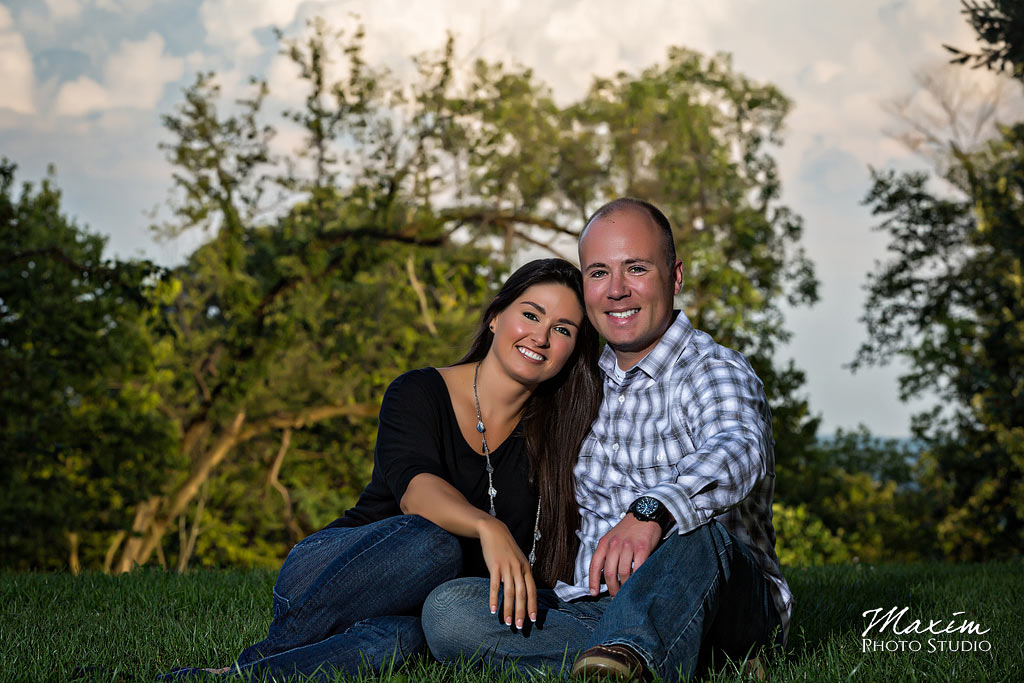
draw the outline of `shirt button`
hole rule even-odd
[[[620,444],[616,443],[612,445],[612,448],[613,452],[617,452],[619,449],[619,445]]]
[[[626,514],[627,513],[623,512],[619,514],[620,519],[624,519],[624,518]]]
[[[664,454],[660,454],[657,456],[657,460],[660,462],[665,460],[665,456]]]
[[[619,395],[618,398],[618,400],[620,404],[625,402],[625,398],[623,395]]]

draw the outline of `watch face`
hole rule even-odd
[[[656,513],[660,507],[660,503],[656,498],[645,496],[636,500],[633,507],[634,507],[635,512],[646,517],[651,517]]]

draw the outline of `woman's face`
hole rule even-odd
[[[563,284],[548,283],[534,285],[528,288],[510,305],[494,317],[489,327],[495,336],[487,355],[493,356],[509,376],[531,388],[556,375],[564,366],[573,352],[583,319],[584,312],[574,292]]]

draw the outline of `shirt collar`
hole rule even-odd
[[[694,332],[694,328],[683,311],[676,311],[676,317],[653,349],[632,368],[628,372],[638,369],[652,378],[656,379],[667,371],[673,362],[677,359]],[[613,351],[606,343],[599,361],[599,367],[608,377],[615,381],[614,367],[617,360]]]

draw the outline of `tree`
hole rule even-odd
[[[771,396],[781,467],[797,460],[813,443],[818,422],[799,393],[805,375],[791,363],[779,365],[774,358],[779,344],[789,338],[779,307],[782,301],[805,306],[817,300],[817,280],[800,244],[802,220],[778,201],[781,186],[769,146],[781,143],[781,129],[791,103],[774,86],[761,84],[734,72],[728,56],[706,57],[687,49],[671,48],[666,62],[641,71],[596,79],[584,99],[560,109],[528,70],[478,62],[466,96],[452,99],[450,109],[460,125],[454,160],[469,185],[458,196],[486,207],[479,226],[497,228],[508,253],[514,240],[575,259],[575,237],[588,215],[614,196],[633,195],[651,200],[664,210],[677,230],[677,249],[687,268],[679,303],[697,327],[707,330],[722,343],[742,350],[750,359]],[[566,233],[571,238],[559,251],[558,238]]]
[[[983,79],[977,71],[968,71],[951,64],[942,63],[914,71],[913,78],[915,87],[909,94],[887,101],[883,106],[896,122],[886,133],[929,163],[940,178],[959,168],[958,161],[950,151],[975,152],[987,141],[999,135],[998,122],[1019,119],[1024,113],[1024,93],[1019,82],[992,75]],[[957,179],[958,186],[964,181]]]
[[[1014,0],[984,0],[978,1],[962,0],[962,10],[975,30],[981,43],[981,50],[975,54],[947,45],[943,46],[955,56],[952,61],[959,64],[973,63],[974,68],[983,67],[999,71],[1009,70],[1015,78],[1024,78],[1024,6]]]
[[[369,475],[378,397],[392,377],[411,367],[455,361],[480,308],[525,247],[574,256],[576,237],[588,214],[612,196],[638,193],[660,204],[680,229],[679,247],[689,266],[688,288],[679,303],[697,323],[750,356],[773,396],[780,453],[793,454],[812,441],[816,423],[798,392],[804,379],[793,366],[776,367],[773,351],[786,336],[779,303],[811,303],[816,296],[813,269],[799,247],[801,220],[778,202],[779,184],[770,146],[776,144],[789,103],[777,90],[734,73],[728,59],[673,49],[664,65],[599,80],[581,101],[560,107],[527,68],[478,61],[458,79],[453,41],[417,60],[418,76],[404,84],[362,59],[362,28],[337,31],[315,20],[301,38],[281,40],[307,90],[306,100],[275,123],[265,110],[268,86],[254,78],[250,97],[225,104],[213,74],[201,74],[165,122],[171,138],[164,148],[174,168],[171,210],[158,230],[167,237],[202,230],[207,239],[183,264],[165,273],[147,294],[145,328],[153,337],[159,390],[155,409],[173,425],[178,466],[161,471],[158,485],[141,491],[120,533],[108,535],[104,550],[120,572],[155,559],[166,565],[273,564],[290,542],[343,512]],[[282,124],[303,131],[304,146],[291,161],[274,157],[271,142]]]
[[[441,218],[424,202],[430,126],[422,109],[398,132],[388,107],[399,100],[384,76],[363,65],[360,54],[361,30],[348,37],[315,21],[305,42],[286,41],[284,51],[295,61],[311,92],[303,109],[286,114],[307,131],[308,176],[298,167],[276,176],[267,146],[274,129],[259,122],[266,85],[254,80],[254,97],[238,102],[238,113],[221,115],[213,76],[200,75],[178,112],[164,121],[177,140],[167,145],[178,191],[172,220],[160,227],[168,235],[202,228],[216,234],[170,275],[176,294],[163,308],[159,324],[174,351],[167,370],[177,378],[163,398],[165,411],[175,416],[190,469],[170,476],[160,492],[141,503],[115,569],[124,572],[158,554],[166,534],[177,526],[179,567],[195,548],[216,548],[196,542],[198,523],[236,536],[203,561],[268,561],[268,543],[255,553],[245,548],[254,537],[253,522],[217,527],[215,508],[205,506],[210,478],[245,471],[248,476],[228,499],[244,506],[242,491],[265,487],[252,480],[262,468],[267,487],[281,494],[287,536],[278,540],[293,541],[336,516],[355,500],[351,493],[331,507],[330,517],[302,518],[302,497],[294,500],[278,474],[292,445],[311,441],[302,431],[341,418],[365,419],[376,415],[379,396],[396,371],[450,357],[450,339],[464,335],[489,281],[486,256],[471,247],[445,244]],[[350,490],[367,479],[372,432],[361,422],[322,437],[338,449],[336,466],[316,488],[322,491],[341,471],[347,474],[340,483]],[[267,225],[256,222],[267,194],[285,197],[291,207]],[[348,79],[329,84],[324,70],[335,49],[348,67]],[[254,469],[245,455],[263,453],[270,443],[277,445],[271,466]],[[340,140],[357,145],[361,155],[338,152]],[[187,510],[195,504],[191,531],[185,532]]]
[[[59,193],[49,178],[36,187],[26,183],[16,195],[14,164],[0,161],[0,373],[0,443],[3,493],[0,497],[0,550],[5,566],[22,569],[89,565],[102,566],[105,559],[98,539],[124,528],[133,501],[158,487],[166,470],[177,467],[176,436],[169,420],[159,409],[158,349],[145,321],[158,269],[148,263],[105,260],[102,255],[105,239],[76,225],[61,212]]]
[[[922,455],[923,483],[933,495],[933,514],[945,553],[959,559],[982,559],[1015,555],[1024,537],[1024,330],[1024,126],[1020,123],[1001,127],[999,136],[974,152],[950,147],[950,170],[944,177],[958,192],[946,197],[931,190],[925,173],[873,172],[874,184],[866,200],[883,219],[879,229],[889,232],[892,258],[870,275],[864,319],[870,338],[859,351],[853,367],[886,362],[893,357],[904,357],[911,370],[900,379],[901,395],[906,398],[929,390],[939,394],[941,405],[915,418],[913,430],[929,446]],[[1024,20],[1007,2],[1000,27],[1006,59],[1016,60],[1016,38]],[[1014,72],[1019,78],[1021,62],[1013,62]],[[965,4],[972,11],[984,8]]]
[[[304,389],[288,392],[291,416],[316,403],[370,405],[396,370],[437,360],[427,352],[467,328],[479,303],[523,244],[551,250],[559,235],[574,240],[588,212],[618,194],[642,194],[660,203],[683,229],[679,244],[693,265],[687,312],[727,342],[746,347],[777,399],[778,434],[796,449],[805,446],[817,426],[804,402],[793,397],[803,379],[793,366],[776,371],[771,359],[777,342],[786,338],[777,302],[809,303],[815,296],[814,272],[799,248],[800,220],[777,202],[779,188],[774,162],[762,146],[776,141],[789,103],[772,86],[761,86],[733,73],[726,58],[707,59],[686,50],[673,51],[666,66],[598,81],[584,102],[559,108],[529,70],[478,61],[464,87],[453,79],[453,41],[437,53],[419,58],[419,81],[403,86],[361,60],[361,28],[346,35],[315,21],[303,41],[284,40],[284,49],[310,88],[304,108],[286,114],[306,132],[305,171],[274,176],[267,143],[274,127],[258,123],[265,86],[255,80],[256,96],[243,102],[238,117],[217,119],[215,85],[205,77],[188,94],[180,115],[166,119],[179,141],[170,147],[182,196],[171,233],[209,224],[218,230],[216,238],[194,256],[182,289],[189,301],[188,324],[176,338],[192,338],[187,364],[193,368],[230,368],[273,388],[269,393],[224,393],[225,380],[202,371],[179,408],[188,449],[195,424],[227,434],[246,405],[244,434],[254,434],[253,414],[281,404],[281,390],[296,382],[296,362],[275,355],[285,348],[302,352]],[[379,344],[389,331],[370,334],[365,321],[400,310],[399,301],[416,304],[401,320],[422,322],[408,338],[434,341],[378,360],[367,358],[366,340]],[[271,227],[237,231],[261,213],[258,202],[267,195],[299,197],[299,202]],[[318,351],[331,339],[338,349],[353,348],[353,335],[365,341],[352,354],[357,372],[342,373]],[[318,308],[326,295],[337,298],[364,330],[334,326]],[[340,58],[344,78],[329,83],[325,66]],[[216,407],[233,404],[215,428],[207,418]],[[145,559],[145,553],[124,554],[121,569]],[[151,528],[152,545],[163,535],[168,522]],[[371,298],[353,282],[378,283]],[[383,369],[370,382],[361,377],[376,366]],[[260,357],[281,374],[257,369]],[[286,428],[279,421],[263,435]],[[397,309],[380,306],[385,295]],[[234,449],[245,441],[229,437]]]
[[[780,469],[777,477],[776,524],[781,560],[783,551],[797,564],[820,564],[851,561],[913,561],[936,556],[937,541],[935,525],[929,523],[928,495],[921,488],[916,466],[919,457],[917,445],[872,436],[865,426],[853,431],[838,430],[832,438],[820,440],[808,450],[799,466]]]

